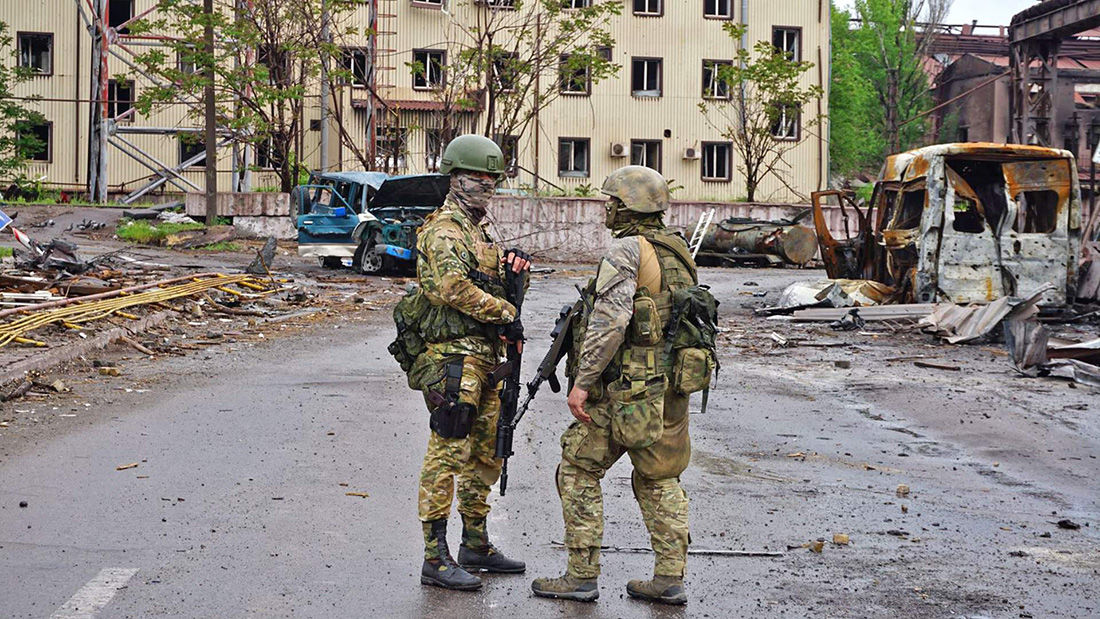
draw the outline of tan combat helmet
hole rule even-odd
[[[669,207],[670,195],[667,183],[661,174],[647,166],[631,165],[616,170],[606,178],[601,189],[602,193],[618,198],[628,210],[643,213],[663,212]]]

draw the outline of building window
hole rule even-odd
[[[205,167],[204,159],[191,160],[206,153],[201,133],[180,134],[178,141],[179,165],[190,167]]]
[[[631,140],[631,165],[638,165],[648,167],[660,172],[661,170],[661,161],[662,143],[658,140]]]
[[[185,75],[195,75],[198,71],[196,67],[195,60],[197,53],[193,46],[187,46],[177,51],[176,67],[178,71]]]
[[[658,16],[663,15],[663,0],[633,0],[633,12],[635,15]]]
[[[478,0],[482,3],[491,8],[498,9],[515,9],[516,0]]]
[[[732,13],[731,0],[704,0],[704,17],[708,18],[727,19],[732,19]]]
[[[426,169],[430,172],[438,172],[443,151],[448,140],[446,140],[442,129],[434,128],[425,129],[425,163]]]
[[[404,170],[407,165],[406,161],[407,147],[407,129],[403,127],[378,127],[376,135],[376,151],[375,162],[377,170],[390,171]]]
[[[504,135],[498,134],[494,136],[494,140],[501,148],[506,164],[506,172],[509,177],[515,177],[518,173],[518,135]]]
[[[414,6],[419,5],[429,5],[433,7],[442,7],[444,3],[444,0],[412,0],[412,3]]]
[[[291,57],[287,50],[280,49],[278,45],[262,44],[257,49],[256,62],[266,68],[268,72],[268,84],[279,85],[289,84],[292,71]]]
[[[636,97],[660,97],[662,85],[662,58],[632,58],[632,95]]]
[[[590,140],[586,138],[559,138],[559,176],[568,177],[588,177],[590,173]]]
[[[282,167],[283,158],[271,135],[255,144],[256,162],[256,167],[260,169],[277,169]]]
[[[730,99],[730,91],[728,82],[722,78],[722,73],[725,68],[732,67],[732,61],[716,60],[703,60],[702,89],[702,97],[709,99]]]
[[[608,62],[612,62],[613,50],[611,46],[598,46],[596,50],[597,55],[602,59]]]
[[[562,55],[560,59],[560,66],[561,92],[565,94],[577,94],[586,95],[590,94],[590,88],[591,84],[589,68],[588,65],[578,66],[571,55]]]
[[[437,89],[442,87],[444,79],[443,70],[445,63],[445,52],[441,50],[413,50],[413,88],[418,89]]]
[[[730,142],[702,142],[702,162],[701,179],[707,181],[731,181],[731,160],[732,146]]]
[[[789,27],[773,27],[772,33],[773,39],[773,46],[779,51],[785,54],[789,60],[796,61],[801,61],[801,55],[800,43],[801,35],[801,28]]]
[[[47,33],[18,32],[17,37],[17,43],[19,62],[20,67],[28,68],[41,75],[51,75],[53,63],[53,34]]]
[[[797,140],[799,137],[799,118],[800,114],[798,106],[788,105],[781,105],[778,114],[773,123],[771,129],[771,133],[774,138],[782,140]]]
[[[493,59],[493,73],[494,81],[499,92],[514,92],[519,71],[517,66],[519,61],[518,54],[514,53],[502,53]]]
[[[353,86],[368,86],[368,76],[370,64],[369,59],[369,50],[361,48],[348,48],[344,50],[342,57],[343,64],[342,68],[350,74],[346,77]]]
[[[968,126],[960,126],[957,129],[956,142],[969,142],[969,130]]]
[[[128,34],[129,30],[126,28],[118,28],[133,18],[133,0],[109,0],[108,7],[108,26],[118,29],[118,32],[122,34]]]
[[[18,147],[27,160],[39,162],[52,162],[52,123],[48,122],[18,121],[15,125],[16,139]]]
[[[568,9],[573,9],[586,8],[591,6],[591,0],[563,0],[562,4],[563,8]]]
[[[133,121],[133,114],[129,114],[126,118],[118,118],[133,109],[134,99],[134,83],[132,80],[124,81],[119,81],[111,78],[108,82],[107,113],[108,117],[119,121],[128,122]]]

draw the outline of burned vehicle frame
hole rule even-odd
[[[869,279],[894,287],[891,302],[920,302],[985,303],[1004,296],[1026,296],[1049,282],[1052,286],[1040,302],[1045,305],[1064,305],[1075,298],[1082,228],[1081,198],[1074,158],[1068,151],[1033,146],[980,143],[957,143],[929,146],[888,157],[866,208],[861,210],[849,192],[828,191],[812,193],[815,225],[822,257],[830,279]],[[855,225],[845,230],[847,238],[837,239],[829,231],[823,206],[829,197],[838,201],[840,215],[850,224],[854,213]]]

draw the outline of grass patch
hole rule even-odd
[[[9,247],[0,246],[0,258],[9,257],[13,256],[13,248]]]
[[[208,251],[237,252],[242,250],[242,246],[231,241],[223,241],[199,247],[197,249]]]
[[[168,235],[187,230],[200,230],[204,228],[204,224],[194,223],[166,223],[152,224],[143,220],[136,221],[125,221],[118,226],[116,233],[120,240],[142,244],[157,244]]]

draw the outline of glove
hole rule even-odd
[[[510,342],[524,341],[524,331],[522,323],[518,318],[512,322],[502,326],[500,330],[500,335]]]

